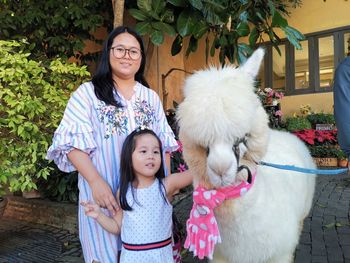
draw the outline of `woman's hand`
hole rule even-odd
[[[83,201],[80,203],[83,207],[84,205],[85,214],[90,217],[96,219],[97,219],[100,214],[102,212],[100,208],[97,204],[93,204],[92,202],[88,201]]]
[[[107,208],[114,216],[119,207],[109,185],[105,181],[99,174],[96,169],[91,160],[88,154],[78,149],[74,149],[68,153],[68,157],[75,167],[79,172],[87,181],[92,191],[93,197],[96,204],[103,208]]]
[[[90,187],[91,187],[94,200],[96,204],[103,208],[107,208],[112,214],[113,216],[119,209],[119,207],[116,200],[114,195],[113,194],[109,185],[100,177],[94,180],[90,183]]]

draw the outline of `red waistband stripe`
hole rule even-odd
[[[142,244],[130,244],[123,242],[122,243],[125,249],[135,251],[148,250],[165,247],[166,246],[172,243],[172,238],[170,237],[164,240],[152,243]]]

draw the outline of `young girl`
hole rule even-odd
[[[85,208],[86,215],[96,219],[99,224],[109,232],[117,234],[121,234],[122,244],[123,244],[120,262],[137,262],[168,263],[173,262],[172,241],[172,207],[169,200],[174,193],[192,182],[192,177],[189,172],[178,174],[173,174],[165,177],[163,161],[162,146],[161,141],[153,131],[146,129],[142,129],[138,128],[129,135],[124,142],[121,155],[120,182],[120,186],[118,194],[121,209],[112,217],[108,217],[103,213],[98,205],[90,202],[83,202],[82,204]]]

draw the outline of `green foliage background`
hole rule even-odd
[[[0,0],[0,39],[5,40],[20,40],[25,39],[31,44],[27,46],[31,53],[30,57],[44,58],[56,58],[54,57],[66,58],[75,57],[83,62],[96,58],[92,53],[83,54],[84,40],[89,39],[95,42],[101,42],[89,33],[102,26],[111,29],[113,21],[113,14],[111,1],[99,0],[67,0],[63,1],[51,0]]]
[[[73,63],[68,63],[62,58],[38,61],[29,58],[31,54],[25,51],[28,44],[14,41],[0,41],[0,187],[8,183],[10,191],[37,189],[36,183],[38,178],[46,178],[52,169],[45,158],[48,147],[51,143],[53,134],[61,119],[66,105],[72,91],[83,82],[90,78],[90,74],[85,66],[79,66]]]
[[[305,117],[288,117],[286,120],[286,129],[291,132],[297,131],[305,129],[311,129],[312,127],[312,126],[309,120]]]
[[[261,43],[263,34],[266,34],[273,45],[280,52],[277,44],[281,41],[275,32],[276,28],[282,29],[287,39],[297,48],[301,48],[299,41],[305,37],[297,30],[289,25],[285,17],[289,15],[288,7],[295,7],[302,2],[298,0],[219,0],[215,1],[199,0],[170,0],[166,1],[158,0],[136,0],[127,2],[127,7],[130,14],[137,20],[136,29],[141,35],[149,35],[152,42],[156,45],[162,44],[164,40],[164,33],[175,38],[173,42],[171,51],[172,55],[177,55],[187,42],[186,55],[196,51],[198,46],[198,42],[201,38],[205,38],[206,48],[205,53],[206,57],[215,55],[216,50],[218,50],[220,62],[224,64],[226,60],[232,63],[236,62],[242,63],[255,47],[257,43]],[[241,38],[248,38],[248,45]],[[190,40],[185,41],[186,37]]]

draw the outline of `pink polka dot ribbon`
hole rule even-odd
[[[196,256],[200,259],[207,257],[212,260],[215,244],[221,243],[221,238],[214,212],[214,208],[218,206],[227,199],[233,199],[244,195],[252,186],[255,180],[256,173],[253,173],[251,183],[243,182],[238,185],[231,186],[210,190],[208,190],[201,186],[198,186],[193,193],[193,206],[190,215],[190,217],[187,221],[186,225],[187,235],[184,246]]]

